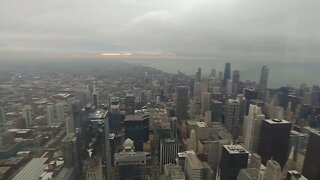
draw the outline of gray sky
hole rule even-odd
[[[116,55],[116,53],[142,57],[160,57],[179,58],[184,57],[221,58],[231,60],[241,59],[262,61],[266,60],[283,61],[318,61],[320,44],[320,0],[163,0],[159,1],[151,0],[0,0],[0,59],[8,58],[37,57],[101,57],[100,54],[104,53]]]

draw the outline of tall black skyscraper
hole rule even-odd
[[[266,98],[267,89],[268,77],[269,73],[269,69],[264,65],[261,70],[260,79],[259,86],[261,93],[260,98],[261,100],[265,100]]]
[[[268,119],[262,121],[260,139],[258,150],[258,154],[261,156],[263,164],[266,164],[268,160],[272,159],[276,161],[283,167],[287,161],[289,150],[290,133],[291,129],[291,123],[287,121],[283,120],[273,119],[274,120]]]
[[[220,177],[221,180],[236,180],[238,174],[241,169],[243,169],[247,168],[248,156],[248,152],[240,145],[224,145],[222,148],[222,152],[220,168],[221,172]]]
[[[184,86],[181,86],[177,88],[176,93],[176,106],[175,108],[176,112],[176,116],[179,122],[180,121],[184,119],[187,118],[188,112],[188,103],[189,99],[188,94],[188,87]]]
[[[201,81],[201,68],[199,67],[197,72],[196,75],[196,81],[199,81],[197,82]]]
[[[302,173],[306,178],[311,179],[320,179],[320,158],[319,154],[320,150],[320,131],[313,131],[311,132],[310,132],[308,144],[305,156],[305,158]]]
[[[229,62],[225,64],[224,76],[223,81],[223,87],[226,87],[228,80],[230,80],[231,76],[231,65]]]

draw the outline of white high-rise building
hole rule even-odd
[[[233,92],[233,83],[230,79],[227,81],[226,88],[226,93],[228,94],[232,94]]]
[[[256,105],[250,105],[249,109],[249,113],[248,116],[246,116],[244,123],[244,128],[243,132],[244,144],[245,149],[246,149],[252,153],[253,153],[257,152],[258,148],[260,132],[261,128],[261,124],[265,117],[266,116],[261,113],[261,108]]]
[[[203,180],[204,170],[204,168],[202,162],[201,162],[193,151],[187,151],[186,156],[186,162],[185,167],[186,179],[189,180]]]
[[[192,129],[190,133],[190,135],[189,139],[186,140],[187,146],[187,150],[192,150],[196,151],[197,146],[196,135],[195,130]]]
[[[26,127],[30,127],[33,123],[32,116],[32,107],[30,105],[26,105],[22,110],[22,114],[24,119],[25,119],[25,123]]]
[[[50,126],[58,126],[65,121],[64,106],[64,104],[62,103],[58,103],[54,105],[49,105],[47,108],[47,124]]]

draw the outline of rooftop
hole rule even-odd
[[[47,165],[44,163],[49,159],[47,158],[33,158],[19,173],[11,180],[20,180],[27,179],[25,180],[32,179],[38,179],[43,172]]]
[[[124,164],[122,165],[139,164],[145,164],[147,159],[147,154],[149,153],[143,152],[119,152],[121,153],[116,153],[114,154],[114,158],[115,164],[120,164],[118,165]]]
[[[223,147],[231,154],[244,154],[249,153],[240,145],[224,145]]]
[[[184,158],[188,155],[186,154],[195,154],[195,152],[191,150],[192,151],[189,151],[179,152],[178,155],[179,158],[185,157]]]
[[[296,179],[301,180],[307,180],[307,178],[305,177],[297,171],[295,170],[291,170],[287,172],[289,173],[287,174],[291,174],[290,175],[295,177]]]
[[[3,162],[2,165],[7,166],[16,165],[20,163],[22,161],[23,161],[24,158],[22,157],[12,157],[8,159]]]
[[[204,122],[197,122],[197,126],[203,128],[208,127],[206,123]]]
[[[285,120],[277,119],[266,119],[265,121],[269,123],[270,124],[291,124],[291,123]]]
[[[106,110],[96,110],[96,111],[90,114],[89,119],[93,120],[98,119],[105,119],[107,115],[108,111]]]
[[[147,118],[149,118],[149,113],[147,112],[143,112],[145,113],[138,113],[130,115],[126,115],[125,117],[125,121],[142,121],[146,119]]]

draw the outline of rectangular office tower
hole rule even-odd
[[[222,154],[220,166],[220,180],[236,180],[239,173],[241,169],[243,169],[247,168],[248,162],[248,155],[249,153],[240,145],[224,145],[222,148]]]
[[[0,107],[0,124],[3,124],[5,121],[5,112],[3,107]]]
[[[223,103],[217,100],[211,100],[210,105],[210,110],[212,113],[211,118],[211,122],[222,122],[222,117],[223,107]]]
[[[203,180],[204,174],[204,167],[202,163],[198,158],[194,152],[192,151],[188,151],[186,152],[185,163],[185,167],[186,179],[189,180]]]
[[[258,149],[258,154],[261,156],[263,164],[266,164],[268,160],[272,159],[279,163],[282,167],[284,166],[287,160],[289,151],[289,143],[290,139],[291,123],[289,122],[284,120],[274,119],[267,119],[262,121],[261,129],[259,146]]]
[[[162,169],[164,165],[169,164],[174,164],[175,162],[175,160],[180,149],[180,145],[178,141],[179,140],[177,140],[173,138],[165,138],[167,139],[162,139],[160,143],[160,159],[161,169]]]
[[[144,152],[119,152],[121,153],[116,153],[114,154],[115,160],[114,164],[115,168],[115,172],[116,180],[144,180],[149,179],[146,172],[148,153]]]
[[[232,135],[235,140],[238,137],[239,133],[239,101],[231,99],[229,99],[226,104],[224,114],[224,124],[227,129]]]
[[[176,104],[175,106],[176,116],[178,119],[180,121],[187,118],[188,114],[188,103],[189,99],[188,94],[188,87],[184,86],[179,86],[176,90]]]
[[[70,133],[66,135],[66,136],[62,141],[62,146],[64,161],[64,166],[67,168],[74,168],[75,175],[78,179],[79,178],[81,171],[81,165],[79,149],[79,145],[77,136],[73,133]]]
[[[320,179],[320,155],[319,157],[320,149],[320,131],[312,130],[309,135],[309,139],[304,162],[302,173],[305,177],[311,180],[316,179]]]

